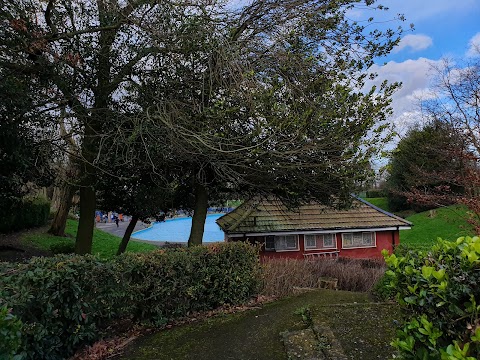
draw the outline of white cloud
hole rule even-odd
[[[394,48],[392,52],[395,53],[399,52],[409,47],[414,51],[418,51],[423,50],[429,47],[433,44],[432,38],[426,35],[421,34],[415,35],[410,34],[403,37],[400,42],[399,45]]]
[[[367,85],[379,85],[382,81],[386,79],[390,82],[402,82],[402,87],[392,96],[392,102],[393,114],[391,121],[398,132],[403,133],[412,125],[422,121],[421,114],[419,110],[419,102],[430,98],[434,95],[428,90],[431,82],[432,74],[432,67],[440,64],[441,60],[436,61],[424,58],[420,58],[415,60],[407,60],[403,62],[397,62],[391,61],[382,66],[375,65],[370,69],[379,75],[375,82]]]
[[[469,43],[469,47],[466,53],[466,55],[471,57],[480,55],[480,32],[479,32],[470,39]]]

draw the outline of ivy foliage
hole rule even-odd
[[[406,251],[403,255],[384,254],[389,269],[386,274],[390,279],[390,286],[397,292],[397,299],[403,310],[404,321],[393,344],[401,353],[402,359],[443,360],[474,360],[480,358],[480,289],[478,285],[480,278],[480,237],[462,237],[453,242],[441,240],[428,251]]]
[[[21,342],[18,352],[24,354],[26,359],[63,359],[69,357],[78,349],[101,337],[111,323],[120,320],[140,321],[163,327],[170,319],[187,315],[192,312],[212,309],[224,304],[238,304],[250,298],[257,289],[258,254],[256,248],[243,243],[226,243],[212,246],[181,249],[161,250],[144,254],[125,254],[109,261],[103,261],[93,256],[60,255],[52,258],[36,258],[25,264],[0,264],[0,307],[8,307],[12,314],[22,321]]]

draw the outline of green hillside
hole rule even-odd
[[[405,218],[414,224],[411,230],[402,230],[400,233],[400,242],[410,247],[421,248],[427,248],[436,242],[439,237],[446,240],[454,240],[461,236],[474,235],[473,226],[466,221],[469,215],[466,206],[453,205],[416,214]]]

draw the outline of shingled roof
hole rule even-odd
[[[216,222],[226,234],[243,234],[281,232],[324,230],[360,229],[387,228],[397,227],[404,228],[409,228],[413,225],[406,220],[383,210],[359,198],[354,198],[351,208],[343,210],[336,210],[314,202],[303,205],[293,210],[288,210],[282,202],[275,198],[263,199],[257,198],[247,201],[231,212],[219,218]]]

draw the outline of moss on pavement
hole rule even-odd
[[[394,334],[393,319],[397,318],[397,308],[393,305],[372,304],[367,294],[339,291],[319,290],[267,304],[263,308],[229,315],[222,315],[187,325],[172,328],[140,339],[127,349],[121,359],[141,360],[156,359],[183,359],[208,360],[212,359],[259,360],[287,360],[280,333],[290,330],[301,329],[305,327],[300,317],[294,313],[298,308],[308,305],[312,311],[313,317],[330,326],[334,334],[349,359],[363,360],[384,359],[391,357],[393,351],[389,344]]]

